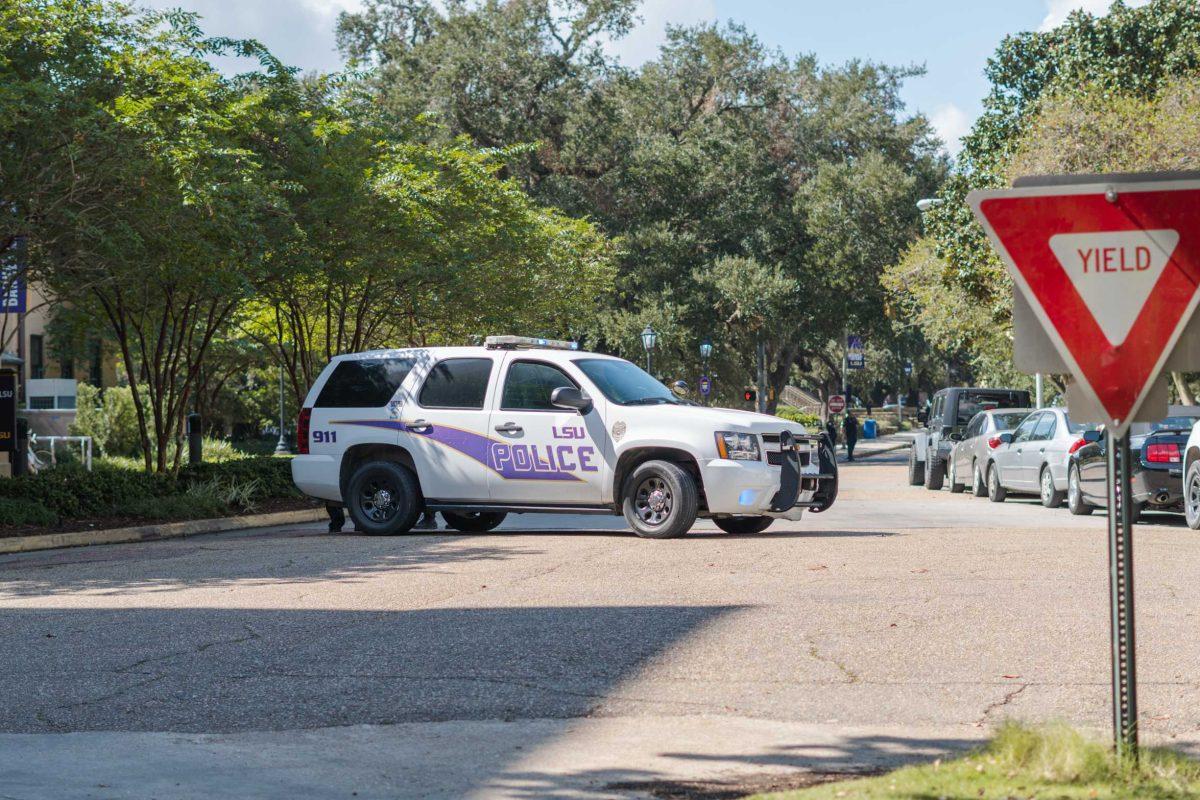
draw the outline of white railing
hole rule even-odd
[[[58,465],[56,449],[59,443],[77,443],[80,448],[80,456],[88,471],[92,470],[93,453],[92,436],[40,436],[30,432],[27,451],[30,471],[35,472]],[[43,445],[47,445],[49,449],[40,449]]]

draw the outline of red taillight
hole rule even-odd
[[[1073,443],[1068,450],[1068,454],[1073,454],[1083,447],[1088,443],[1086,439],[1080,438]]]
[[[1152,463],[1178,463],[1181,459],[1181,454],[1178,445],[1174,443],[1152,443],[1147,446],[1146,451],[1146,461]]]
[[[992,437],[988,440],[988,444],[991,449],[996,449],[1002,445],[1003,441],[998,437]]]
[[[309,454],[309,435],[311,412],[312,408],[302,408],[297,418],[296,437],[297,454]]]

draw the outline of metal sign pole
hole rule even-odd
[[[1112,674],[1114,741],[1118,759],[1137,759],[1138,735],[1135,647],[1131,473],[1129,435],[1114,437],[1109,433],[1107,450],[1108,482],[1108,518],[1110,575]]]

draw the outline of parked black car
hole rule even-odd
[[[1131,427],[1132,481],[1133,518],[1137,519],[1143,510],[1183,512],[1183,456],[1191,429],[1200,416],[1200,407],[1172,407],[1171,416],[1152,424],[1136,424]],[[1085,432],[1070,453],[1068,467],[1068,507],[1073,514],[1084,515],[1107,505],[1108,478],[1107,467],[1107,438],[1100,430]]]

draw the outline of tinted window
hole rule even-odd
[[[577,384],[558,368],[541,362],[519,361],[511,364],[508,369],[502,396],[501,407],[508,410],[560,410],[551,405],[550,397],[555,388],[577,386]]]
[[[968,391],[960,394],[958,398],[957,416],[956,425],[965,425],[977,412],[999,408],[1019,406],[1028,404],[1024,393],[987,391]]]
[[[1031,415],[1018,427],[1014,433],[1013,441],[1016,442],[1026,441],[1030,439],[1035,426],[1042,415],[1036,414]]]
[[[414,362],[410,359],[399,358],[344,360],[337,365],[316,399],[315,407],[349,408],[382,407],[388,403],[412,368]]]
[[[419,396],[419,405],[428,408],[450,408],[479,409],[483,408],[493,361],[486,358],[460,358],[440,361],[434,367],[426,379]]]
[[[1053,437],[1056,425],[1056,416],[1052,413],[1042,414],[1042,416],[1034,430],[1032,438],[1035,440],[1047,440]]]
[[[610,401],[623,405],[680,404],[670,390],[643,370],[630,362],[613,359],[582,359],[574,362]]]
[[[985,420],[985,416],[981,414],[975,416],[971,421],[966,430],[963,438],[972,438],[980,434]]]
[[[1186,416],[1171,416],[1150,425],[1150,431],[1169,430],[1173,430],[1190,431],[1196,421],[1196,417]]]

